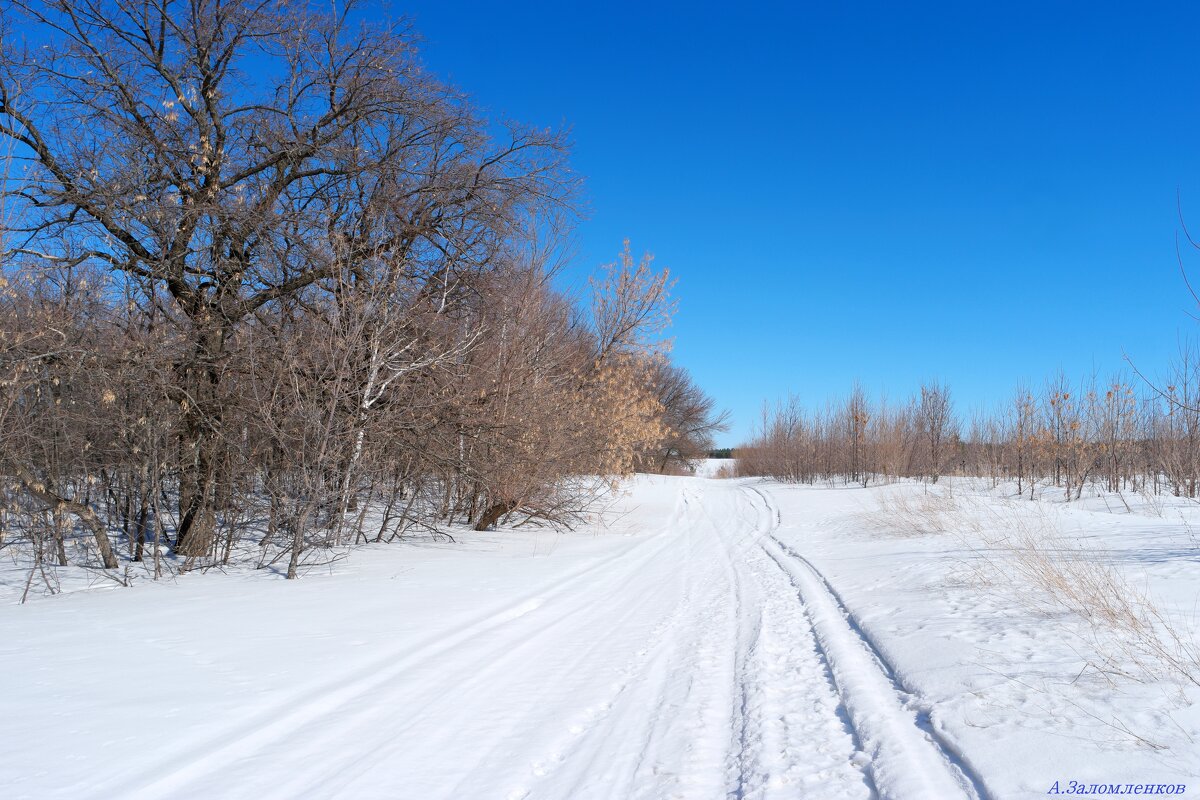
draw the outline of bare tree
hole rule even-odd
[[[510,126],[510,138],[495,145],[460,96],[423,73],[413,57],[412,37],[402,25],[364,26],[352,18],[353,2],[323,14],[307,3],[202,0],[189,6],[121,0],[10,1],[1,8],[8,25],[34,26],[47,42],[35,51],[23,49],[7,29],[0,57],[0,137],[12,144],[27,176],[19,190],[4,192],[20,219],[10,250],[52,264],[98,264],[115,271],[171,324],[180,342],[170,390],[177,411],[179,548],[192,555],[208,551],[216,521],[216,470],[226,426],[230,342],[250,317],[283,299],[317,289],[334,293],[361,282],[403,285],[408,296],[446,313],[509,238],[535,215],[562,205],[572,184],[562,165],[563,141],[560,135]]]
[[[352,541],[390,540],[416,529],[447,536],[448,522],[482,529],[505,523],[570,525],[608,485],[642,465],[699,455],[725,420],[686,372],[668,363],[665,333],[675,309],[670,275],[625,247],[581,301],[553,289],[552,278],[563,262],[576,187],[561,133],[484,120],[463,96],[420,68],[404,24],[360,25],[353,1],[323,10],[307,2],[123,0],[0,0],[0,146],[11,150],[21,180],[5,179],[0,194],[0,476],[0,525],[12,524],[41,574],[81,552],[106,566],[153,557],[153,574],[228,562],[257,543],[257,561],[296,577],[311,554]],[[17,27],[37,35],[37,50],[21,44]]]
[[[652,451],[646,454],[648,465],[658,472],[665,472],[671,464],[683,464],[704,457],[714,446],[714,435],[728,429],[729,414],[725,411],[717,412],[715,400],[699,387],[686,370],[663,359],[655,359],[651,368],[650,381],[655,398],[662,408],[665,435]]]
[[[667,269],[656,272],[653,268],[653,256],[647,253],[636,263],[626,239],[618,261],[604,267],[601,275],[592,279],[592,317],[596,338],[596,359],[601,362],[616,353],[632,353],[645,356],[669,351],[669,343],[662,337],[678,306],[669,294],[674,284]]]
[[[948,446],[952,438],[957,435],[956,424],[952,414],[952,406],[949,387],[939,382],[932,382],[921,386],[917,412],[925,445],[925,452],[927,460],[927,473],[933,483],[937,483],[944,465]]]

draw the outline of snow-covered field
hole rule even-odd
[[[1200,589],[1200,509],[1097,495],[1078,503],[1012,501],[989,486],[903,484],[869,489],[796,487],[745,480],[639,477],[603,524],[578,532],[503,531],[465,536],[457,543],[372,546],[288,583],[266,572],[238,571],[76,592],[0,607],[0,797],[377,798],[1025,798],[1080,784],[1184,785],[1200,794],[1200,693],[1181,671],[1138,669],[1114,676],[1105,634],[1023,581],[1002,541],[1005,530],[1053,530],[1065,559],[1093,558],[1148,604],[1188,644]]]

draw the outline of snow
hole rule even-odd
[[[727,459],[707,458],[691,462],[690,463],[692,474],[698,477],[711,478],[723,477],[722,472],[728,472],[731,476],[736,464],[736,460],[731,458]]]
[[[997,554],[991,533],[1032,509],[1124,570],[1174,621],[1196,620],[1200,517],[1194,505],[1092,493],[1080,503],[1014,501],[989,484],[799,487],[748,480],[639,476],[602,521],[575,533],[517,530],[465,534],[456,542],[363,547],[290,583],[266,571],[234,571],[78,591],[0,607],[0,736],[0,793],[6,798],[720,798],[1011,798],[1043,796],[1056,781],[1195,784],[1200,776],[1200,693],[1167,675],[1119,681],[1090,669],[1080,621],[984,575]],[[896,497],[916,509],[930,493],[939,498],[940,529],[914,533],[897,512]]]

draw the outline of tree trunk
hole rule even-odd
[[[140,505],[137,518],[136,527],[136,543],[133,561],[140,562],[144,559],[144,549],[146,544],[149,507],[148,499],[144,489],[140,494]]]
[[[216,512],[214,475],[221,418],[218,388],[220,373],[217,363],[223,351],[224,331],[216,327],[197,332],[194,356],[188,363],[178,365],[179,401],[181,409],[179,505],[179,524],[175,549],[182,555],[190,557],[204,556],[210,551],[215,533]]]
[[[480,515],[479,519],[474,527],[475,531],[484,531],[491,528],[504,516],[514,510],[517,506],[516,502],[508,501],[501,501],[495,503],[489,507]]]
[[[69,500],[56,494],[34,479],[26,472],[22,470],[17,473],[23,490],[32,497],[52,508],[56,514],[65,511],[77,517],[92,533],[101,556],[103,565],[107,569],[114,569],[118,567],[118,562],[103,524],[96,513],[88,505]]]

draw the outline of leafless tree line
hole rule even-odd
[[[8,155],[0,200],[0,546],[26,542],[46,562],[97,559],[104,568],[173,553],[196,565],[226,561],[250,539],[294,576],[305,552],[314,547],[394,538],[412,527],[457,521],[483,530],[506,518],[569,524],[607,479],[704,452],[723,421],[685,371],[669,363],[662,333],[675,310],[668,273],[626,250],[591,285],[590,306],[553,289],[578,190],[563,133],[486,120],[466,98],[422,69],[407,27],[362,23],[354,6],[249,0],[2,0],[0,9],[0,144]]]
[[[1200,354],[1184,348],[1160,386],[1131,374],[1118,374],[1105,381],[1092,377],[1075,384],[1060,373],[1037,389],[1021,386],[993,413],[975,413],[965,420],[955,413],[949,387],[939,383],[926,383],[914,397],[897,404],[867,398],[859,386],[845,398],[815,412],[806,410],[796,398],[764,409],[762,422],[752,441],[736,450],[739,474],[768,476],[791,482],[857,482],[864,486],[903,477],[937,480],[943,474],[961,474],[1014,482],[1017,492],[1033,498],[1040,487],[1057,486],[1068,499],[1078,499],[1088,484],[1096,483],[1111,491],[1143,491],[1195,498],[1200,490]]]
[[[809,412],[795,396],[773,406],[764,405],[759,429],[753,439],[735,450],[739,474],[770,476],[784,481],[809,483],[839,479],[864,485],[887,476],[922,475],[936,481],[948,465],[951,452],[959,445],[959,432],[948,388],[940,384],[928,384],[906,404],[893,406],[882,400],[873,402],[857,384],[843,401],[829,402],[824,409]]]

